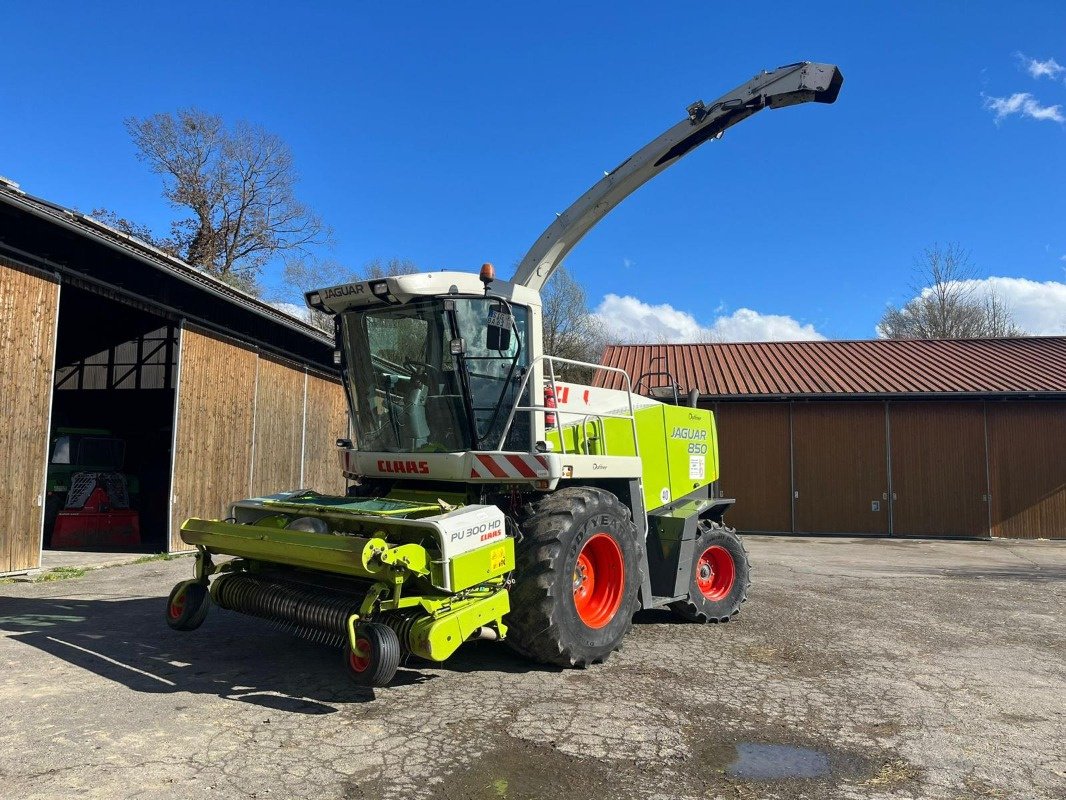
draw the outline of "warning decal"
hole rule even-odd
[[[703,456],[690,456],[689,461],[689,479],[702,480],[705,478],[705,460]]]

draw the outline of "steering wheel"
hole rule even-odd
[[[435,374],[437,383],[440,383],[443,376],[440,369],[427,363],[418,361],[405,357],[402,365],[410,371],[412,379],[424,377],[423,383],[427,383],[431,376],[431,372]]]

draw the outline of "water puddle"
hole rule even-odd
[[[772,744],[740,743],[735,746],[735,759],[724,767],[725,774],[730,777],[751,780],[774,780],[824,777],[830,773],[830,760],[827,753],[814,749],[790,745]]]
[[[845,779],[854,780],[866,778],[876,771],[870,759],[857,754],[831,748],[822,749],[789,744],[749,742],[708,744],[696,751],[697,764],[708,778],[714,775],[742,781],[835,780]]]

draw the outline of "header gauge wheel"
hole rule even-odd
[[[401,658],[401,646],[396,632],[389,626],[379,623],[366,623],[356,627],[356,639],[357,649],[353,649],[350,642],[346,643],[343,650],[343,662],[352,681],[360,686],[382,687],[388,685],[396,674]]]
[[[702,623],[725,623],[738,613],[750,586],[748,557],[742,541],[735,531],[716,522],[702,521],[695,545],[688,599],[669,604],[672,611],[686,620]]]
[[[168,598],[166,612],[166,622],[170,628],[181,631],[190,631],[200,626],[206,617],[210,605],[210,601],[207,587],[198,580],[180,582],[172,590]]]

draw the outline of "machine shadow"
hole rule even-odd
[[[202,626],[193,632],[173,632],[164,622],[165,597],[104,600],[19,598],[0,598],[0,631],[12,634],[10,638],[138,692],[207,694],[283,712],[315,715],[333,713],[345,705],[368,702],[396,687],[415,685],[437,678],[430,670],[514,673],[553,668],[528,663],[499,643],[469,643],[442,665],[413,658],[400,668],[388,689],[362,688],[350,682],[337,648],[300,638],[265,621],[213,608]]]

